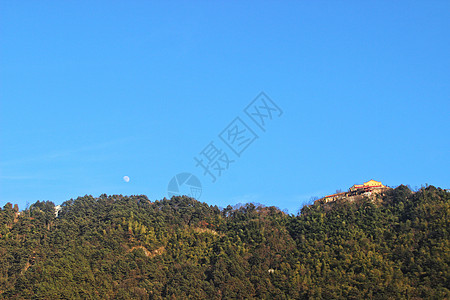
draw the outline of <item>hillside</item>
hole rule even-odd
[[[187,197],[178,197],[152,202],[144,196],[86,196],[64,202],[56,219],[54,203],[37,201],[20,214],[12,204],[7,204],[0,212],[0,298],[9,299],[240,299],[272,299],[325,298],[353,299],[424,298],[441,299],[450,297],[450,247],[449,230],[450,194],[442,189],[429,186],[414,193],[404,186],[378,194],[377,199],[361,197],[350,201],[345,199],[303,207],[297,216],[287,215],[275,207],[265,207],[248,204],[235,208],[229,206],[222,210]]]

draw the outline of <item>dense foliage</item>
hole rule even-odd
[[[288,215],[274,207],[265,207],[248,204],[241,207],[220,209],[187,197],[174,197],[170,200],[150,202],[145,196],[86,196],[64,202],[56,218],[53,203],[38,201],[22,212],[8,203],[0,212],[0,298],[11,299],[159,299],[163,298],[184,299],[296,299],[300,298],[351,299],[376,298],[428,298],[441,299],[450,297],[450,285],[449,192],[431,186],[414,193],[403,185],[374,199],[363,199],[351,202],[344,200],[305,206],[297,216]]]

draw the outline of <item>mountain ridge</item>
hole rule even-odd
[[[184,299],[242,299],[335,298],[339,299],[376,298],[449,298],[449,227],[450,197],[448,191],[430,185],[414,192],[402,185],[378,195],[381,201],[373,201],[365,196],[349,201],[343,199],[327,203],[317,202],[303,207],[297,215],[289,215],[275,207],[256,206],[252,203],[237,207],[228,206],[222,209],[184,196],[150,202],[146,196],[86,196],[64,202],[55,219],[55,205],[48,201],[34,203],[19,214],[17,207],[7,203],[0,212],[0,298],[30,299],[34,297],[80,299],[159,299],[163,298]]]

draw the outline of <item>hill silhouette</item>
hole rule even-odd
[[[88,195],[64,202],[55,218],[55,204],[47,201],[38,201],[22,212],[8,202],[0,212],[0,298],[7,299],[291,299],[325,298],[329,299],[396,298],[427,298],[442,299],[450,297],[450,249],[449,228],[450,196],[447,191],[431,186],[413,192],[404,185],[371,199],[362,197],[355,201],[340,200],[327,203],[316,203],[302,208],[298,215],[289,215],[274,207],[266,207],[250,204],[220,209],[184,196],[152,202],[145,196],[102,195],[96,198]]]

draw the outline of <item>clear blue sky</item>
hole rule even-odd
[[[201,201],[221,206],[251,201],[280,207],[294,213],[313,196],[322,196],[373,178],[389,185],[409,184],[413,187],[428,183],[448,189],[450,181],[449,135],[450,121],[450,1],[296,1],[280,3],[273,1],[174,1],[170,2],[120,1],[2,1],[0,12],[0,205],[10,202],[19,204],[20,209],[37,200],[50,200],[56,203],[87,194],[147,194],[151,201],[167,196],[167,184],[176,173],[191,172],[201,180],[203,187]],[[212,141],[220,146],[218,134],[238,115],[260,136],[238,158],[228,151],[234,162],[214,184],[195,164],[194,158]],[[264,133],[247,119],[243,110],[263,90],[283,111],[282,116],[273,119]],[[124,175],[131,177],[128,183],[123,180]]]

